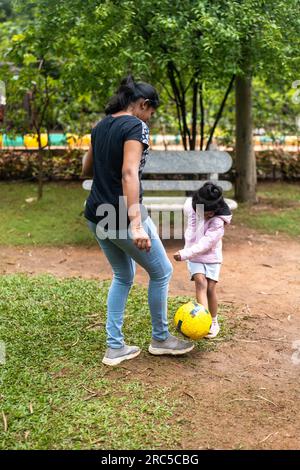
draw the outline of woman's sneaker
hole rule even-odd
[[[189,341],[182,340],[174,336],[170,335],[167,339],[163,341],[159,341],[152,339],[151,343],[148,350],[151,354],[156,355],[181,355],[185,354],[189,352],[194,348],[194,344]]]
[[[113,366],[117,365],[126,360],[128,360],[132,359],[136,357],[140,354],[141,350],[141,349],[135,346],[129,346],[125,345],[121,348],[108,348],[102,361],[105,365]]]

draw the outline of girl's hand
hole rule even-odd
[[[134,243],[140,250],[144,250],[149,251],[151,247],[151,241],[148,235],[142,226],[135,226],[137,227],[132,227],[131,231],[132,233],[132,238]]]
[[[176,252],[173,256],[176,261],[181,261],[181,256],[179,252],[180,251]]]

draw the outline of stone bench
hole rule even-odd
[[[156,196],[144,196],[143,202],[149,211],[178,211],[182,210],[186,197],[199,188],[207,181],[211,181],[221,186],[224,192],[229,191],[232,187],[231,182],[219,179],[219,175],[229,171],[232,165],[232,161],[231,157],[227,152],[215,150],[210,150],[206,151],[150,151],[143,173],[142,185],[145,192],[159,192],[160,194]],[[237,202],[231,199],[224,198],[231,210],[237,209]],[[182,196],[176,196],[162,195],[162,193],[171,191],[182,192]],[[92,180],[87,180],[83,182],[83,188],[87,190],[91,190]],[[158,179],[147,179],[149,175],[155,175]],[[185,177],[185,179],[174,179],[175,176]]]

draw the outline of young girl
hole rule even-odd
[[[194,194],[192,198],[188,198],[184,206],[184,211],[187,218],[187,228],[185,234],[185,248],[174,254],[174,259],[177,261],[187,260],[188,268],[192,279],[195,283],[197,302],[208,308],[212,316],[212,325],[209,334],[205,337],[212,338],[217,336],[220,330],[217,313],[218,303],[217,305],[216,287],[219,277],[222,260],[222,238],[224,234],[224,225],[230,223],[232,217],[231,212],[223,197],[222,188],[208,181],[198,190]],[[201,216],[201,207],[204,211],[204,224],[199,224],[199,216]]]

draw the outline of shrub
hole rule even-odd
[[[50,151],[52,152],[45,151],[44,162],[44,175],[46,180],[78,180],[81,174],[82,158],[84,151],[76,149],[68,151]],[[5,151],[0,152],[0,180],[24,179],[33,180],[37,179],[38,169],[38,152],[20,151]]]
[[[267,179],[292,181],[300,178],[300,157],[298,152],[288,152],[281,148],[270,150],[263,150],[256,153],[258,179],[263,180]],[[60,150],[45,151],[44,162],[44,170],[45,180],[79,180],[81,173],[82,157],[85,151],[78,149]],[[24,179],[29,180],[35,180],[37,177],[37,168],[38,156],[37,152],[29,151],[3,150],[0,153],[0,180]],[[226,176],[233,181],[235,175],[234,152],[229,152],[233,158],[233,166],[230,172]]]

